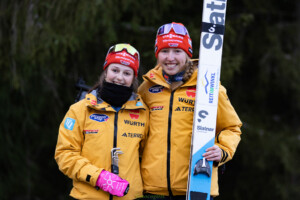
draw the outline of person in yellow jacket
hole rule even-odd
[[[143,199],[185,199],[186,195],[188,176],[193,117],[197,77],[197,60],[191,60],[192,54],[192,42],[188,32],[183,24],[173,22],[162,26],[158,29],[155,46],[155,55],[157,59],[157,66],[150,70],[147,74],[143,76],[144,81],[141,85],[138,90],[148,107],[150,112],[149,127],[149,135],[143,152],[141,168],[144,190],[145,193]],[[218,188],[218,167],[232,159],[240,140],[240,136],[241,132],[240,128],[242,124],[227,96],[225,89],[220,83],[215,143],[213,147],[208,148],[203,156],[210,161],[214,161],[212,176],[211,199],[219,195]]]
[[[91,92],[82,100],[72,105],[69,109],[60,125],[55,155],[55,159],[61,171],[66,175],[73,180],[73,187],[70,194],[73,198],[94,200],[125,199],[131,200],[143,196],[143,189],[140,168],[139,155],[148,132],[149,110],[140,97],[136,92],[138,87],[137,80],[137,76],[139,65],[139,52],[129,44],[117,44],[109,49],[104,65],[104,70],[100,77],[100,81],[96,84]]]

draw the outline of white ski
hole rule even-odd
[[[193,127],[191,146],[191,151],[188,183],[187,190],[187,200],[209,200],[210,197],[212,166],[212,161],[206,161],[202,155],[206,149],[214,145],[218,101],[219,83],[220,77],[223,42],[225,28],[226,0],[204,0],[203,5],[202,22],[202,26],[200,42],[199,59],[196,93]]]

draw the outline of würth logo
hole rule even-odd
[[[194,87],[189,87],[186,91],[187,96],[190,97],[195,97],[196,93],[196,88]]]
[[[133,119],[138,119],[139,117],[139,112],[141,111],[137,110],[131,110],[130,109],[129,114],[132,120]]]

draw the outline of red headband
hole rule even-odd
[[[179,23],[172,22],[171,24],[166,24],[162,26],[158,29],[158,32],[156,37],[155,50],[155,56],[157,57],[158,54],[161,49],[166,48],[179,48],[183,50],[187,53],[189,57],[192,57],[192,42],[186,29],[183,24]]]
[[[138,70],[139,66],[139,61],[138,59],[127,52],[126,49],[125,49],[120,52],[110,52],[106,57],[103,69],[105,70],[107,67],[109,65],[113,63],[121,64],[129,67],[133,69],[134,71],[135,76],[137,77]]]

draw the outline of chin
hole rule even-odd
[[[172,72],[174,71],[168,72],[170,71],[165,71],[168,75],[172,75],[171,76],[176,74],[178,72]]]

